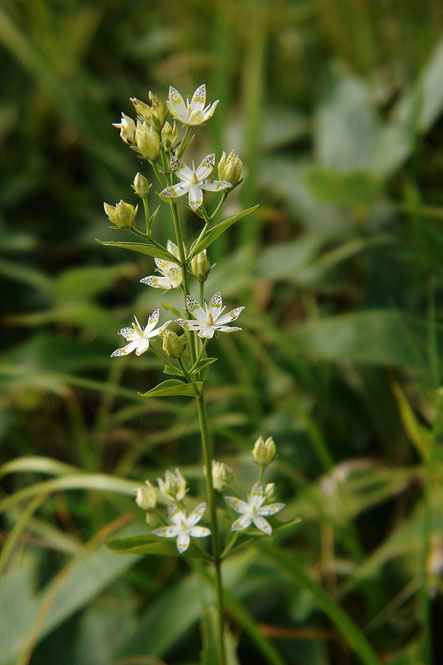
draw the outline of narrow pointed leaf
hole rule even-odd
[[[106,241],[98,239],[95,240],[100,244],[106,246],[110,246],[123,249],[127,249],[171,262],[175,262],[178,260],[170,253],[166,249],[162,249],[150,243]]]
[[[177,379],[169,379],[164,381],[145,393],[137,393],[143,397],[158,397],[181,396],[199,396],[202,386],[202,382],[189,383],[185,383]]]
[[[201,371],[210,365],[218,360],[218,358],[212,357],[208,357],[200,360],[192,371],[193,374]]]
[[[197,254],[207,248],[211,244],[232,225],[251,213],[257,209],[258,204],[243,211],[237,215],[220,222],[207,230],[193,248],[188,259],[192,259]]]

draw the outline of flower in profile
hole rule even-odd
[[[166,471],[165,475],[165,479],[159,478],[157,480],[160,492],[169,500],[175,502],[181,502],[185,496],[187,490],[186,481],[177,467],[174,473],[169,470]]]
[[[210,299],[209,304],[205,301],[205,309],[202,308],[196,299],[188,295],[186,299],[187,310],[195,317],[195,321],[184,319],[177,319],[176,321],[184,330],[197,331],[199,337],[211,339],[216,331],[229,333],[241,330],[241,328],[227,325],[237,319],[244,307],[242,306],[234,309],[226,314],[222,314],[223,310],[221,293],[218,292]]]
[[[155,507],[157,503],[157,492],[154,486],[147,479],[144,484],[146,485],[135,489],[136,496],[135,500],[138,506],[144,510],[148,510]]]
[[[135,143],[135,139],[136,125],[134,120],[130,117],[123,113],[122,112],[120,123],[112,123],[114,127],[120,129],[120,136],[123,141],[129,145],[133,145]]]
[[[232,524],[231,530],[236,531],[248,528],[252,523],[260,530],[268,535],[272,535],[272,527],[264,517],[276,514],[286,505],[282,503],[275,503],[263,505],[267,498],[263,484],[258,482],[253,486],[247,502],[241,500],[230,496],[225,497],[226,502],[237,512],[242,515]]]
[[[159,309],[156,309],[149,317],[147,325],[143,329],[140,325],[135,315],[132,327],[125,327],[118,332],[129,343],[125,346],[114,351],[110,356],[113,357],[125,356],[134,351],[138,357],[149,349],[150,339],[160,334],[168,325],[169,321],[158,328],[155,327],[159,319]]]
[[[223,180],[216,180],[209,177],[215,163],[215,154],[210,154],[204,158],[196,169],[193,162],[192,169],[183,162],[175,157],[171,156],[171,168],[181,182],[166,188],[160,192],[160,196],[168,198],[173,198],[182,196],[188,193],[188,202],[190,207],[195,211],[203,204],[203,190],[208,191],[221,191],[232,187],[231,183]]]
[[[169,97],[166,103],[169,111],[173,117],[181,122],[185,125],[199,125],[211,118],[218,104],[219,99],[211,105],[205,107],[206,101],[206,87],[204,83],[195,90],[190,101],[188,97],[185,101],[180,93],[171,85],[169,89]]]
[[[206,503],[200,503],[187,517],[185,512],[172,505],[168,506],[169,514],[172,525],[155,529],[152,533],[160,537],[173,538],[177,538],[177,549],[182,554],[189,546],[191,537],[201,538],[209,536],[211,533],[208,528],[195,526],[201,519],[206,508]]]
[[[176,288],[182,283],[183,275],[182,267],[173,262],[163,260],[156,257],[154,260],[158,271],[162,276],[151,275],[143,278],[139,281],[155,288],[168,289]],[[167,250],[179,260],[179,251],[177,246],[170,240],[167,241]]]

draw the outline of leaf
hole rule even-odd
[[[183,371],[179,368],[171,365],[165,365],[163,372],[165,374],[170,374],[178,376],[184,376],[184,375]]]
[[[53,284],[54,294],[60,301],[71,300],[86,300],[95,296],[108,289],[114,284],[116,280],[123,276],[134,276],[134,266],[130,263],[110,267],[96,266],[85,266],[78,268],[73,268],[65,271],[57,276]]]
[[[185,383],[177,379],[169,379],[159,384],[145,393],[137,393],[143,397],[158,397],[181,396],[199,396],[202,386],[202,382],[189,383]]]
[[[191,541],[187,550],[181,554],[178,551],[176,544],[175,539],[166,539],[150,534],[146,535],[117,539],[108,542],[107,546],[110,551],[119,554],[157,555],[162,556],[184,557],[197,558],[209,561],[210,557],[202,550]]]
[[[107,241],[103,241],[99,239],[95,240],[102,245],[131,250],[137,252],[153,257],[156,257],[167,261],[176,263],[178,259],[166,250],[149,243],[127,242]]]
[[[235,216],[218,223],[206,231],[190,252],[189,259],[191,259],[197,254],[207,248],[211,244],[232,225],[244,217],[250,214],[258,208],[258,204],[241,212]]]
[[[165,310],[170,311],[175,315],[180,318],[183,317],[183,312],[180,311],[180,310],[173,306],[167,303],[163,302],[161,302],[161,305]]]
[[[433,53],[430,59],[422,70],[418,84],[418,93],[421,99],[421,105],[419,117],[419,130],[424,131],[429,129],[441,113],[443,108],[443,40],[440,40]]]
[[[201,371],[218,360],[218,358],[212,357],[207,357],[200,360],[192,371],[193,374],[197,373]]]

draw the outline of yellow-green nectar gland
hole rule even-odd
[[[214,322],[213,317],[210,311],[208,311],[207,314],[207,326],[210,327],[214,325]]]

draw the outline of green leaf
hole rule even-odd
[[[241,212],[237,215],[220,222],[205,232],[197,243],[193,247],[188,258],[191,259],[197,254],[207,248],[211,244],[232,225],[244,217],[250,214],[258,208],[258,204]]]
[[[183,371],[179,368],[171,365],[165,365],[163,372],[165,374],[169,374],[179,376],[184,376],[184,375]]]
[[[207,357],[200,360],[192,371],[193,374],[201,371],[218,360],[218,358],[212,357]]]
[[[211,557],[202,550],[191,541],[187,550],[181,554],[178,551],[176,544],[175,539],[164,539],[154,535],[146,534],[146,535],[117,539],[107,542],[107,548],[111,551],[118,554],[154,555],[180,557],[197,558],[209,561]]]
[[[156,257],[167,261],[176,263],[177,259],[170,253],[166,249],[162,249],[150,243],[127,242],[105,241],[98,239],[95,240],[102,245],[131,250],[137,252],[153,257]]]
[[[177,379],[169,379],[159,384],[145,393],[137,393],[143,397],[158,397],[181,396],[199,396],[202,386],[202,382],[189,383],[185,383]]]
[[[122,264],[110,267],[96,266],[84,266],[70,269],[65,271],[57,276],[53,283],[54,295],[63,302],[67,300],[86,300],[91,298],[108,289],[122,276],[133,277],[135,272],[133,264]]]

